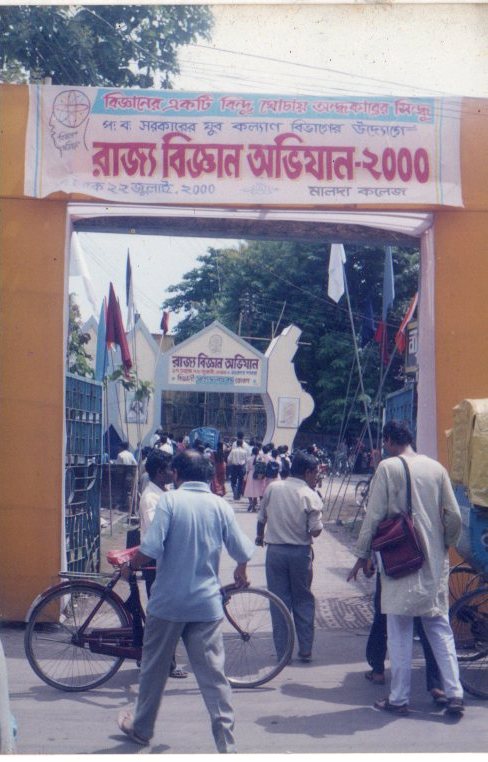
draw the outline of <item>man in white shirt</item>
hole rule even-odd
[[[268,589],[280,598],[292,613],[299,647],[298,657],[306,663],[311,660],[314,631],[315,600],[311,591],[312,575],[312,542],[322,531],[322,502],[315,490],[318,474],[318,459],[306,453],[298,452],[294,456],[289,477],[285,480],[274,480],[268,485],[261,501],[258,517],[256,545],[267,545],[266,562],[266,575]],[[286,645],[286,635],[277,620],[273,625],[273,636],[278,658],[284,652]]]
[[[243,441],[238,439],[235,446],[231,450],[228,456],[227,462],[229,474],[234,500],[237,501],[241,498],[243,491],[243,484],[245,473],[247,459],[248,455],[247,450],[243,445]]]
[[[129,443],[126,441],[120,443],[120,450],[117,457],[116,462],[118,464],[129,465],[133,465],[137,466],[137,462],[134,456],[129,449]]]

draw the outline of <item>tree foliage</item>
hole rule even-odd
[[[82,323],[80,310],[74,299],[74,294],[69,294],[69,317],[68,334],[67,357],[67,367],[69,372],[84,377],[94,377],[94,372],[90,362],[93,358],[87,351],[86,346],[90,340],[90,334],[82,332]]]
[[[199,37],[207,39],[212,25],[212,16],[208,7],[189,5],[123,5],[114,4],[87,6],[44,6],[14,5],[3,7],[0,16],[0,55],[2,80],[22,82],[51,77],[54,84],[119,87],[171,87],[171,75],[179,72],[177,54],[179,46],[196,41]]]
[[[270,338],[289,324],[294,323],[303,331],[295,358],[296,375],[315,400],[315,412],[304,427],[333,435],[340,429],[344,414],[357,396],[351,420],[352,429],[358,431],[362,426],[363,408],[357,395],[358,379],[357,369],[353,366],[355,354],[349,315],[345,296],[337,305],[327,297],[327,279],[329,245],[286,242],[249,242],[232,249],[211,249],[198,259],[199,265],[185,275],[180,283],[171,287],[172,296],[162,306],[184,315],[175,328],[176,341],[182,341],[215,319],[245,337]],[[376,321],[380,319],[382,310],[384,251],[382,247],[346,245],[346,271],[356,332],[359,337],[366,312],[366,303],[370,299]],[[394,336],[410,300],[417,288],[418,270],[418,253],[415,249],[393,248],[396,295],[394,305],[387,318],[391,351]],[[374,399],[379,386],[381,358],[378,344],[371,340],[360,350],[367,397]],[[403,386],[402,358],[396,356],[385,384],[385,393]],[[249,342],[264,352],[268,342],[249,338]]]

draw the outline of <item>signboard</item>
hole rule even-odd
[[[42,198],[54,192],[80,193],[115,202],[181,204],[337,205],[354,204],[439,204],[462,206],[459,139],[460,99],[388,97],[335,97],[183,92],[32,85],[30,89],[29,116],[26,142],[25,195]]]
[[[289,397],[278,397],[278,413],[277,428],[298,428],[299,424],[299,412],[300,402],[299,398]]]
[[[164,354],[162,359],[164,377],[163,388],[170,390],[209,392],[262,393],[266,392],[267,372],[267,359],[264,355],[238,336],[230,331],[216,320],[209,326]]]
[[[411,321],[407,326],[407,340],[406,345],[405,368],[405,373],[415,373],[418,369],[417,353],[418,351],[418,321]]]

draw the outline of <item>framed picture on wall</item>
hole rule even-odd
[[[128,392],[126,399],[126,423],[146,424],[148,417],[148,399],[147,397],[140,400],[134,398],[134,392]]]
[[[299,410],[300,402],[299,398],[289,397],[278,397],[278,415],[277,428],[298,428],[299,424]]]

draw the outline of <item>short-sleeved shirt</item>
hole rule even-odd
[[[122,450],[118,455],[116,461],[117,464],[130,465],[137,465],[137,462],[134,456],[131,452],[127,450]]]
[[[146,533],[153,520],[157,504],[165,492],[157,485],[153,481],[149,481],[147,485],[142,493],[139,504],[140,530],[141,536],[141,540],[144,539]]]
[[[208,485],[202,482],[185,482],[177,489],[163,494],[156,508],[154,518],[139,548],[143,554],[157,560],[157,570],[148,605],[148,612],[158,618],[177,622],[214,621],[222,618],[223,614],[219,575],[219,563],[223,546],[237,563],[247,562],[251,557],[255,548],[253,544],[239,528],[232,509],[226,501],[211,492]]]
[[[310,545],[313,540],[311,533],[323,529],[322,519],[322,501],[316,492],[310,488],[304,480],[291,476],[284,480],[276,480],[271,482],[267,488],[261,501],[258,517],[258,521],[266,524],[264,539],[266,543],[273,544]]]

